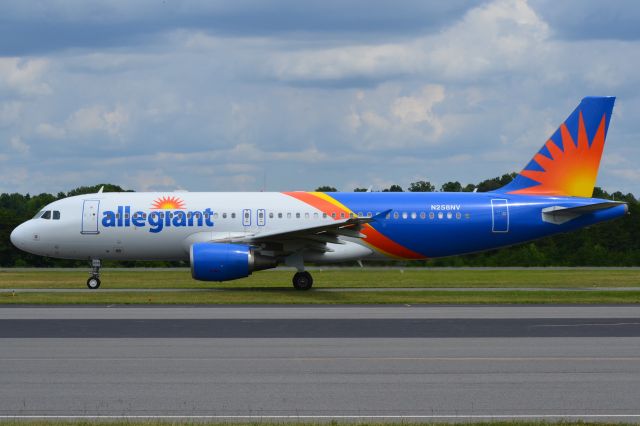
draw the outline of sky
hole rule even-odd
[[[0,192],[53,193],[105,182],[140,191],[260,191],[311,190],[326,184],[345,191],[372,186],[375,190],[417,181],[473,183],[521,169],[585,95],[612,95],[617,97],[597,184],[607,190],[640,193],[640,3],[634,0],[605,2],[573,0],[405,1],[352,0],[196,1],[121,0],[91,1],[0,1]]]

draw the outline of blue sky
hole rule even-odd
[[[56,192],[105,181],[136,190],[248,191],[257,190],[309,190],[328,184],[349,192],[355,187],[383,188],[395,183],[405,186],[416,180],[474,182],[521,169],[584,95],[614,95],[618,97],[597,184],[607,189],[639,194],[640,117],[640,4],[634,1],[603,2],[534,0],[456,1],[232,1],[51,1],[0,2],[0,192]]]

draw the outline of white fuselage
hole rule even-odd
[[[189,248],[194,242],[221,241],[234,237],[331,223],[334,219],[308,204],[281,193],[179,193],[131,193],[101,193],[71,197],[54,202],[45,207],[40,213],[50,211],[49,219],[35,218],[19,226],[12,234],[12,241],[21,249],[32,253],[51,257],[75,259],[166,260],[189,260]],[[345,238],[343,244],[331,244],[331,253],[308,253],[304,260],[316,262],[331,262],[363,258],[376,253],[358,239]],[[158,207],[157,202],[163,199],[168,200],[164,206]],[[291,241],[294,246],[300,241]],[[175,200],[181,202],[176,207]],[[290,247],[293,252],[298,247]]]

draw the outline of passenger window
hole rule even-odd
[[[269,218],[272,219],[274,218],[274,213],[272,212],[269,213]]]
[[[336,218],[336,214],[334,211],[332,214],[331,212],[331,217],[335,219]]]
[[[415,219],[417,218],[417,214],[414,212],[412,212],[411,215],[411,219]]]
[[[327,213],[323,212],[323,218],[327,218]]]
[[[393,218],[396,219],[400,218],[399,217],[399,213],[398,212],[394,212],[393,214]]]
[[[345,214],[346,213],[342,212],[340,213],[340,217],[344,219],[345,218]]]
[[[60,211],[53,211],[53,219],[55,220],[59,220],[60,218]]]
[[[447,219],[452,219],[453,216],[451,212],[447,212]]]
[[[425,212],[421,212],[420,214],[420,218],[423,219],[427,218],[426,217],[426,213]]]
[[[442,212],[438,212],[438,219],[442,219],[443,218],[443,214]]]
[[[367,212],[367,217],[372,217],[372,213],[371,212]]]
[[[409,218],[408,217],[408,216],[407,212],[403,212],[402,214],[402,218],[405,219]]]
[[[51,219],[51,211],[47,211],[40,217],[43,219],[47,219],[47,220]]]
[[[429,215],[429,219],[434,219],[435,215],[434,212],[430,212]]]
[[[305,214],[305,219],[309,219],[310,217],[310,215],[307,211]]]
[[[278,217],[279,219],[283,218],[283,214],[282,213],[278,213]]]
[[[298,211],[296,214],[296,218],[300,218],[300,214]]]
[[[461,214],[460,212],[456,212],[456,219],[460,219],[461,218]]]
[[[292,215],[289,211],[287,214],[287,218],[289,219],[293,216]]]
[[[316,211],[314,214],[314,219],[318,219],[319,217],[319,215]]]
[[[218,215],[219,216],[217,212],[216,211],[213,215],[213,216],[214,219],[218,219]]]
[[[236,218],[236,213],[234,212],[231,213],[231,218],[234,219]]]
[[[222,218],[225,219],[227,218],[227,213],[226,212],[222,214]]]

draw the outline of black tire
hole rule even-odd
[[[306,272],[297,272],[294,276],[292,281],[295,289],[300,290],[310,290],[313,284],[313,279],[310,273],[305,271]]]
[[[87,281],[87,287],[90,289],[94,290],[99,288],[101,283],[99,278],[95,277],[90,277]]]

